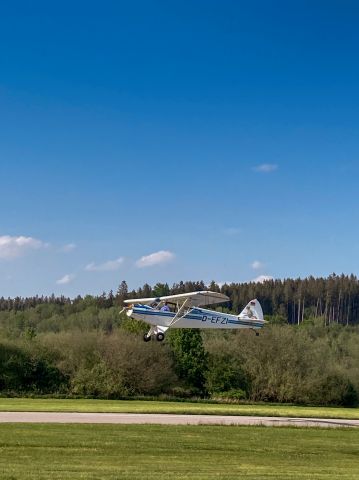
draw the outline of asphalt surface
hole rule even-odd
[[[165,414],[142,414],[120,413],[92,413],[46,412],[0,412],[0,423],[50,423],[113,424],[152,424],[175,425],[253,425],[276,426],[320,427],[359,427],[359,420],[312,418],[275,417],[253,416],[234,416],[212,415],[187,415]]]

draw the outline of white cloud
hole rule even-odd
[[[56,281],[56,284],[60,285],[64,285],[70,283],[75,277],[75,275],[73,274],[66,274],[61,278]]]
[[[152,266],[166,263],[174,259],[175,256],[173,252],[167,251],[162,250],[142,257],[136,261],[136,266],[139,268],[150,267]]]
[[[110,260],[100,264],[96,264],[93,262],[87,265],[85,268],[86,271],[113,271],[118,270],[121,266],[124,260],[124,257],[120,257],[114,260]]]
[[[253,270],[259,270],[263,268],[264,266],[264,264],[258,260],[256,260],[252,262],[251,266]]]
[[[232,281],[219,281],[215,283],[220,287],[218,288],[222,288],[225,285],[229,285],[233,283],[236,283]]]
[[[262,173],[269,173],[274,171],[278,169],[278,165],[276,164],[262,164],[255,167],[254,166],[254,171]]]
[[[252,280],[252,282],[258,283],[262,283],[266,281],[269,281],[275,279],[271,276],[267,275],[259,275],[259,276]]]
[[[74,243],[69,243],[64,245],[60,248],[60,250],[61,252],[68,253],[72,251],[77,248],[77,245]]]
[[[4,236],[0,236],[0,258],[5,259],[10,259],[18,257],[24,254],[30,250],[34,250],[47,247],[49,245],[39,240],[32,237],[2,235]]]

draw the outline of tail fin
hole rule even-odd
[[[246,306],[239,315],[240,318],[250,318],[254,320],[259,320],[263,321],[264,320],[262,307],[257,299],[252,299]]]

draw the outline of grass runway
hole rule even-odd
[[[156,401],[136,400],[103,400],[81,399],[46,399],[16,398],[0,398],[0,411],[31,411],[60,412],[97,412],[120,413],[158,413],[181,414],[236,415],[275,416],[304,417],[352,419],[359,419],[359,408],[321,407],[313,407],[282,405],[260,404],[222,404],[208,403]]]
[[[326,430],[322,429],[214,426],[107,425],[1,424],[0,429],[0,480],[89,479],[93,480],[138,479],[158,480],[171,478],[178,479],[224,479],[287,479],[359,479],[359,434],[358,430],[340,429]]]

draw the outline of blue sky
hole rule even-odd
[[[1,6],[0,25],[0,295],[64,294],[72,295],[113,290],[125,278],[132,289],[147,283],[187,280],[246,281],[266,275],[276,278],[328,275],[332,272],[359,274],[358,178],[359,168],[359,84],[359,7],[356,1],[281,1],[192,1],[33,2],[15,1]]]

